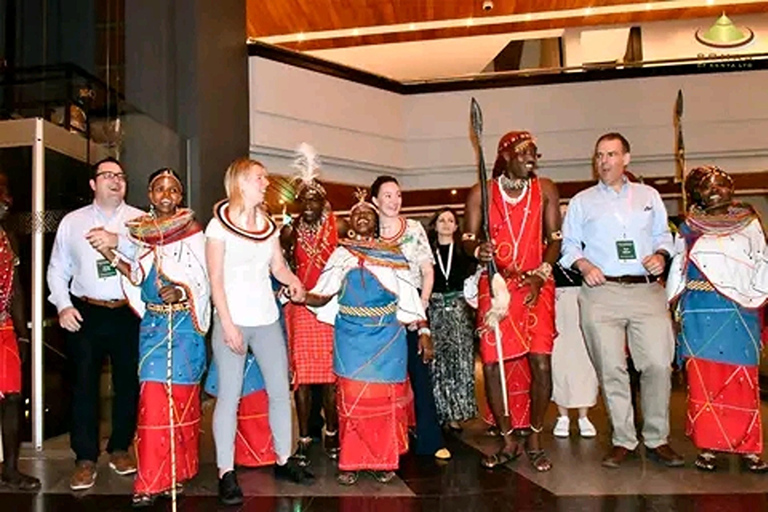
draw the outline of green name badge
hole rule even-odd
[[[117,269],[113,267],[107,259],[101,259],[96,261],[97,270],[97,274],[100,279],[112,277],[117,275]]]
[[[620,262],[636,262],[637,260],[636,251],[634,241],[630,240],[617,240],[616,243],[617,255]]]

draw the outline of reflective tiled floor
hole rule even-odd
[[[458,511],[636,511],[768,511],[768,475],[753,475],[742,472],[736,461],[724,459],[721,470],[713,474],[702,474],[693,468],[694,449],[684,436],[684,396],[681,390],[673,393],[672,418],[672,445],[686,456],[686,468],[668,469],[645,460],[642,454],[617,470],[603,469],[598,462],[610,444],[604,411],[599,406],[590,413],[600,433],[596,439],[580,439],[574,421],[571,439],[555,439],[548,432],[544,443],[554,463],[554,469],[548,473],[536,475],[524,457],[504,468],[490,473],[479,466],[481,452],[495,449],[496,440],[487,436],[482,422],[469,423],[461,435],[447,440],[454,457],[449,463],[439,463],[430,457],[403,456],[397,479],[388,485],[379,484],[364,476],[355,487],[348,488],[337,485],[334,464],[325,458],[318,446],[313,447],[312,459],[317,481],[309,487],[274,481],[270,469],[243,471],[239,476],[248,501],[241,507],[222,507],[217,504],[215,471],[209,434],[204,435],[201,451],[202,463],[201,472],[186,488],[185,495],[179,498],[178,511],[233,510],[268,512],[333,511],[365,512]],[[44,492],[37,495],[0,493],[0,511],[90,511],[99,512],[129,510],[130,478],[114,476],[102,460],[96,488],[82,494],[72,495],[67,486],[72,463],[64,438],[48,443],[44,454],[26,453],[23,466],[44,480]],[[169,501],[158,501],[152,510],[172,510]],[[551,428],[555,414],[553,409],[546,424]]]

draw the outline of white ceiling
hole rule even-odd
[[[441,39],[424,41],[396,43],[311,51],[305,53],[324,59],[391,78],[400,81],[405,81],[473,75],[481,72],[511,40],[551,38],[560,37],[563,33],[562,29]]]

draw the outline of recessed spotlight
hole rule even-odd
[[[416,27],[415,23],[410,23],[408,28],[410,29],[408,30],[415,30],[416,28]]]
[[[456,189],[452,189],[450,193],[452,194],[450,195],[455,195],[457,194],[457,190]]]
[[[360,32],[358,28],[354,28],[352,31],[352,35],[356,37],[360,35]]]
[[[466,24],[468,27],[473,25],[474,21],[473,22],[473,18],[469,18],[466,20]]]
[[[302,32],[297,35],[297,40],[300,41],[304,41],[305,39],[305,34]]]
[[[584,11],[584,15],[587,16],[591,15],[592,13],[592,9],[591,7],[587,7]]]

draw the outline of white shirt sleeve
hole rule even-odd
[[[206,238],[210,238],[218,240],[225,240],[226,236],[226,232],[218,219],[214,217],[209,222],[206,228],[205,233]]]
[[[66,216],[64,217],[58,227],[47,271],[47,281],[50,290],[49,301],[56,306],[58,312],[72,306],[70,298],[69,286],[73,275],[73,266],[72,257],[69,250],[69,222]]]

